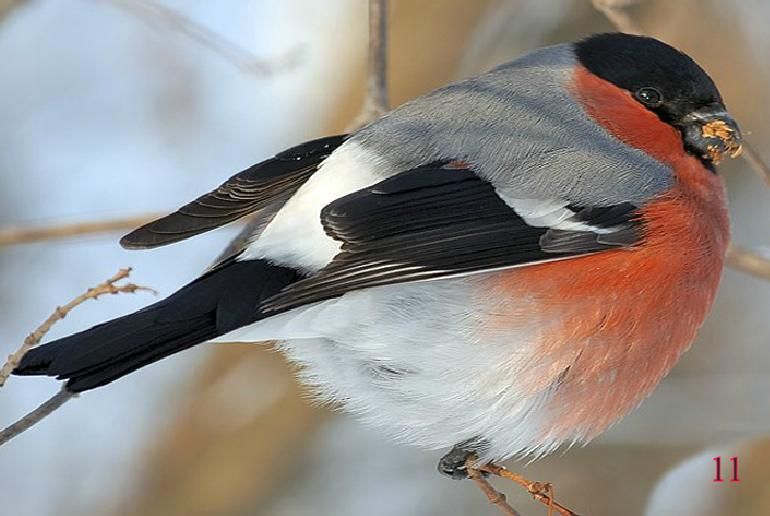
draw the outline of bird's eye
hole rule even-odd
[[[663,97],[659,90],[651,87],[645,87],[640,89],[635,92],[635,96],[638,100],[644,104],[649,107],[656,107],[661,105],[663,101]]]

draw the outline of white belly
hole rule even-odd
[[[512,327],[491,331],[484,323],[484,316],[494,309],[483,299],[474,299],[474,279],[461,277],[429,282],[385,286],[347,293],[342,297],[273,317],[225,336],[217,340],[261,341],[273,338],[290,360],[301,366],[300,377],[324,401],[337,404],[393,439],[431,449],[445,448],[481,435],[492,444],[485,458],[505,458],[518,454],[536,454],[550,451],[561,442],[542,442],[542,420],[539,409],[552,393],[547,389],[535,394],[523,392],[518,381],[531,366],[538,336],[532,331],[538,326]]]
[[[539,431],[538,409],[551,392],[525,395],[517,389],[516,378],[530,364],[532,344],[537,339],[530,328],[511,328],[491,335],[488,328],[480,336],[483,315],[495,309],[486,305],[486,296],[474,301],[474,278],[460,277],[427,282],[392,285],[351,292],[339,298],[279,314],[220,337],[215,340],[253,342],[275,340],[291,360],[302,366],[301,376],[324,400],[336,403],[397,440],[429,448],[445,448],[480,435],[491,443],[487,458],[502,458],[517,454],[544,451],[560,443],[542,443],[533,434]],[[324,233],[320,220],[320,211],[333,200],[379,182],[392,174],[385,163],[350,141],[334,152],[304,186],[290,199],[240,259],[262,259],[312,272],[324,267],[339,252],[339,244]]]

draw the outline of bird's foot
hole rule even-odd
[[[477,439],[472,439],[456,445],[440,459],[437,467],[439,472],[456,480],[463,480],[469,478],[467,464],[475,462],[478,452],[484,449],[487,445],[483,440]],[[488,473],[482,472],[483,475],[488,476]]]
[[[562,516],[578,516],[577,514],[556,501],[553,487],[551,483],[532,481],[503,467],[493,463],[481,464],[477,462],[479,452],[483,452],[489,445],[485,440],[477,438],[462,442],[456,445],[439,460],[438,471],[456,480],[471,479],[476,482],[491,502],[499,507],[506,514],[520,514],[508,504],[504,495],[495,489],[486,479],[491,475],[497,476],[514,482],[522,487],[536,500],[548,507],[548,515],[558,514]]]

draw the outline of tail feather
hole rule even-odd
[[[67,387],[70,391],[80,392],[105,385],[144,366],[253,322],[262,317],[258,309],[262,301],[300,278],[294,269],[277,266],[263,260],[236,261],[232,259],[184,287],[169,297],[132,314],[123,316],[70,336],[41,346],[28,352],[13,373],[17,375],[46,375],[68,380]]]

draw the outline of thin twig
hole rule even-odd
[[[369,37],[367,75],[367,90],[362,108],[348,129],[350,132],[384,115],[389,109],[389,99],[387,83],[387,20],[388,0],[369,0]]]
[[[179,11],[169,8],[154,0],[101,0],[148,23],[155,24],[160,24],[187,37],[213,52],[243,72],[261,77],[270,76],[294,67],[300,61],[302,53],[301,49],[294,49],[286,53],[278,59],[267,61],[257,57],[247,50],[202,25]]]
[[[387,0],[369,0],[369,33],[367,75],[367,90],[362,108],[348,127],[347,132],[353,131],[385,114],[389,109],[389,99],[387,83],[387,15],[388,4]],[[260,214],[251,218],[215,261],[217,263],[226,257],[240,252],[252,237],[254,233],[264,222]]]
[[[743,247],[732,244],[728,250],[726,260],[727,264],[733,268],[752,275],[766,280],[770,280],[770,259]]]
[[[30,428],[60,408],[65,403],[79,394],[67,390],[63,386],[59,392],[41,404],[41,405],[1,431],[0,432],[0,446],[1,446]]]
[[[742,156],[744,159],[759,177],[770,187],[770,167],[766,164],[755,150],[748,144],[744,143]]]
[[[609,21],[621,32],[632,34],[644,34],[642,28],[629,14],[626,10],[629,6],[639,2],[639,0],[592,0],[593,7],[604,14]]]
[[[1,21],[19,7],[29,2],[26,0],[0,0],[0,21]]]
[[[41,341],[53,325],[65,317],[76,307],[89,299],[96,299],[100,296],[107,294],[132,293],[141,290],[157,293],[151,288],[129,283],[122,285],[116,285],[115,283],[130,276],[131,268],[120,269],[113,277],[88,290],[63,306],[57,307],[49,317],[36,329],[26,337],[21,347],[9,356],[7,361],[0,369],[0,387],[4,386],[5,383],[26,353]]]
[[[301,57],[300,49],[294,49],[280,58],[269,62],[258,58],[250,52],[200,24],[189,17],[154,0],[101,0],[148,23],[160,24],[185,36],[212,51],[243,72],[259,76],[266,76],[289,69],[297,64]],[[132,229],[152,220],[158,216],[144,216],[108,221],[79,223],[43,228],[10,228],[0,229],[0,247],[5,246],[67,237]],[[24,0],[6,0],[7,5],[0,3],[0,15],[13,8],[24,3]]]
[[[0,370],[0,387],[2,387],[27,352],[41,341],[54,324],[64,318],[76,307],[89,299],[95,299],[106,294],[133,293],[140,290],[156,293],[153,289],[131,283],[116,286],[117,282],[129,277],[131,268],[123,268],[110,278],[78,296],[68,303],[56,309],[40,326],[27,336],[19,350],[9,356],[7,361]],[[69,400],[77,396],[77,394],[69,391],[63,386],[58,393],[27,414],[17,421],[0,431],[0,446],[24,432],[54,412]]]
[[[52,240],[77,236],[132,230],[161,216],[160,214],[146,215],[95,222],[80,222],[44,227],[10,227],[0,228],[0,247],[42,241]]]
[[[510,516],[522,516],[520,512],[519,512],[507,503],[505,495],[494,488],[478,470],[472,467],[466,466],[466,470],[468,473],[468,477],[476,483],[481,491],[486,495],[490,503],[497,506],[503,514]]]
[[[550,484],[531,481],[501,466],[491,463],[478,468],[478,470],[484,472],[512,481],[525,488],[535,500],[540,502],[548,507],[549,511],[554,510],[563,516],[579,516],[566,507],[557,502],[554,498],[552,488]]]
[[[389,99],[387,83],[387,15],[388,4],[387,0],[370,0],[369,7],[369,32],[370,36],[368,58],[368,93],[373,109],[373,115],[377,117],[382,116],[389,108]]]

